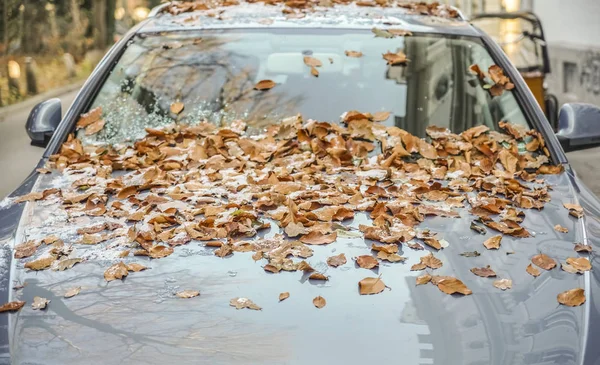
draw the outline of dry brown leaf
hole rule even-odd
[[[322,62],[318,59],[311,56],[304,56],[303,59],[304,63],[308,66],[313,67],[320,67],[322,66]]]
[[[284,230],[288,237],[297,237],[295,236],[306,234],[307,230],[301,223],[297,222],[291,222],[286,226]]]
[[[526,272],[533,276],[534,277],[538,277],[541,273],[538,269],[531,264],[529,264],[526,269]]]
[[[347,260],[345,255],[344,253],[340,253],[340,254],[327,258],[327,263],[329,266],[336,267],[346,264]]]
[[[218,249],[214,251],[214,255],[219,257],[223,258],[232,254],[233,252],[233,250],[231,246],[227,244],[222,244]]]
[[[289,298],[290,294],[289,292],[283,292],[279,294],[279,300],[280,302],[285,300]]]
[[[41,310],[46,309],[47,305],[51,302],[48,299],[37,296],[36,295],[33,299],[32,308],[34,310]]]
[[[182,290],[184,291],[177,292],[176,295],[177,297],[186,299],[195,297],[200,295],[200,293],[199,291],[191,290]]]
[[[554,230],[556,230],[558,232],[564,233],[568,233],[569,230],[565,227],[562,226],[558,224],[554,226]]]
[[[383,59],[385,59],[386,60],[388,65],[391,65],[406,64],[408,60],[406,56],[402,51],[398,51],[397,53],[393,53],[388,51],[387,53],[383,54]]]
[[[320,76],[319,75],[319,71],[314,67],[311,67],[310,70],[311,75],[315,76],[316,77]]]
[[[385,260],[391,262],[402,262],[406,261],[407,258],[394,253],[390,254],[386,252],[382,251],[378,252],[377,257],[378,259]]]
[[[255,310],[262,310],[262,308],[247,298],[243,298],[237,297],[230,300],[230,306],[232,306],[239,310],[239,309],[243,309],[245,308]]]
[[[359,281],[358,286],[359,284],[359,291],[360,295],[368,295],[381,293],[385,289],[386,285],[381,279],[380,277],[367,277]]]
[[[89,125],[85,128],[85,135],[88,136],[92,135],[97,133],[103,129],[105,125],[105,121],[101,119]]]
[[[580,205],[576,204],[567,203],[563,203],[563,205],[569,212],[569,214],[577,218],[582,218],[583,216],[583,209]]]
[[[420,263],[412,265],[410,270],[413,271],[420,271],[426,269],[427,267],[424,263],[420,262]]]
[[[122,279],[128,275],[128,271],[127,267],[123,262],[119,262],[119,263],[114,264],[107,269],[105,270],[104,275],[105,280],[108,282],[119,279]]]
[[[26,303],[25,301],[12,301],[14,302],[10,302],[3,304],[0,308],[0,312],[15,311],[17,311],[21,309]]]
[[[49,268],[56,259],[54,256],[47,256],[25,263],[24,267],[29,269],[38,271],[39,270],[43,270]]]
[[[488,250],[495,249],[499,249],[499,248],[501,244],[502,235],[498,235],[491,237],[484,242],[483,244]]]
[[[549,270],[553,269],[556,265],[556,263],[553,259],[548,256],[544,254],[539,254],[534,256],[531,260],[532,263],[541,268],[545,270]]]
[[[184,110],[184,106],[185,106],[183,102],[177,101],[178,102],[174,102],[170,105],[170,109],[171,113],[178,115],[179,114]]]
[[[570,257],[566,259],[566,264],[562,264],[561,266],[563,270],[572,273],[582,273],[591,270],[592,268],[590,261],[584,257],[572,258],[574,257]]]
[[[493,286],[499,289],[504,290],[511,289],[512,287],[512,280],[508,279],[500,279],[495,281],[494,280]]]
[[[427,273],[417,277],[416,281],[416,285],[423,285],[428,283],[432,280],[432,276],[428,273]]]
[[[79,294],[82,288],[83,287],[75,287],[66,291],[64,295],[64,298],[70,298],[75,296]]]
[[[149,250],[148,251],[148,256],[149,256],[154,259],[164,258],[164,257],[168,256],[174,252],[173,248],[171,247],[159,245],[155,245]]]
[[[323,297],[319,296],[318,296],[313,299],[313,304],[316,308],[320,309],[324,307],[326,305],[326,301]]]
[[[361,255],[356,258],[356,262],[359,267],[367,269],[371,269],[380,265],[377,259],[370,255]]]
[[[333,242],[337,239],[337,231],[330,234],[325,234],[319,231],[312,231],[307,234],[300,237],[300,242],[307,244],[316,245],[329,244]]]
[[[580,243],[576,243],[574,249],[577,252],[592,252],[592,248],[591,245],[585,245]]]
[[[574,289],[568,290],[557,295],[557,300],[560,304],[573,307],[582,305],[586,300],[585,294],[585,290],[581,288],[576,288]]]
[[[450,295],[458,293],[464,295],[469,295],[473,292],[460,280],[456,278],[452,277],[443,277],[436,280],[438,289],[445,293]],[[433,277],[432,280],[437,278]]]
[[[386,120],[390,117],[391,113],[392,112],[386,111],[378,111],[380,112],[375,112],[372,116],[372,120],[375,122],[381,122]]]
[[[320,280],[327,281],[328,279],[328,277],[321,273],[317,272],[313,272],[309,277],[310,280]]]
[[[359,51],[346,50],[345,53],[346,56],[348,57],[359,58],[363,56],[363,53]]]
[[[487,267],[477,268],[472,268],[470,271],[474,274],[481,277],[496,277],[496,273],[491,269],[489,265]]]
[[[270,89],[277,85],[276,84],[276,83],[271,80],[262,80],[255,84],[254,89],[262,91],[265,91]]]
[[[31,240],[24,243],[18,244],[20,245],[15,246],[14,258],[20,259],[21,258],[25,258],[33,255],[36,251],[40,244],[40,243],[33,240]]]
[[[432,253],[429,254],[420,258],[421,263],[432,269],[436,269],[442,267],[443,265],[442,261],[435,257],[434,257]]]
[[[127,270],[130,271],[137,272],[142,271],[147,269],[147,267],[141,264],[137,263],[132,263],[125,265],[127,266]]]
[[[63,271],[69,269],[70,269],[75,265],[83,261],[83,259],[79,258],[72,258],[70,259],[64,259],[54,263],[53,268],[53,270],[58,271]]]

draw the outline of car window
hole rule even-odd
[[[133,39],[101,88],[90,109],[101,107],[105,127],[99,132],[87,136],[82,130],[79,136],[85,144],[98,143],[121,143],[144,137],[146,128],[155,128],[174,123],[195,124],[206,121],[223,126],[241,118],[251,127],[261,129],[299,112],[305,119],[335,122],[347,111],[356,110],[363,112],[390,112],[390,117],[382,124],[401,128],[419,137],[426,137],[425,129],[431,125],[450,128],[455,134],[481,124],[497,131],[500,120],[530,128],[511,91],[493,97],[487,88],[469,68],[475,63],[484,71],[494,64],[492,58],[477,38],[468,38],[421,34],[391,38],[377,37],[369,30],[348,30],[272,29],[248,31],[192,31],[139,35]],[[388,64],[382,54],[404,52],[408,60],[405,64]],[[261,80],[271,80],[277,84],[267,91],[254,90],[254,85]],[[317,59],[320,64],[313,73],[304,60],[305,56]],[[348,55],[347,51],[361,52],[360,58],[357,53]]]

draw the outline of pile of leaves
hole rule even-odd
[[[549,200],[548,188],[538,174],[558,174],[562,167],[550,165],[544,140],[538,132],[507,122],[498,122],[498,130],[477,126],[456,134],[445,128],[430,126],[426,128],[427,138],[419,138],[400,128],[381,124],[390,114],[386,112],[369,113],[350,111],[342,115],[340,123],[305,120],[299,115],[287,118],[258,134],[249,131],[245,122],[239,120],[222,129],[205,122],[192,126],[174,124],[163,129],[148,129],[145,137],[130,145],[85,145],[72,134],[62,146],[59,154],[51,156],[44,172],[57,171],[68,176],[81,176],[68,187],[34,192],[18,198],[18,202],[54,199],[59,202],[56,208],[69,216],[89,216],[94,223],[77,229],[78,239],[68,245],[55,235],[22,243],[15,248],[15,258],[25,260],[25,268],[32,270],[66,270],[83,261],[71,256],[73,246],[84,245],[107,249],[99,243],[111,242],[110,249],[119,249],[119,259],[134,255],[156,260],[172,255],[178,247],[196,240],[214,252],[215,260],[232,255],[245,255],[271,275],[284,271],[308,273],[311,280],[336,280],[315,270],[305,259],[312,257],[314,245],[335,245],[339,232],[348,229],[344,224],[359,214],[367,214],[372,224],[359,226],[360,235],[373,242],[371,251],[353,259],[359,268],[373,269],[383,260],[400,266],[407,259],[398,254],[400,246],[415,250],[429,250],[410,270],[427,272],[417,278],[417,285],[433,284],[444,293],[468,295],[473,292],[458,278],[430,274],[444,264],[434,253],[452,245],[439,234],[424,228],[422,223],[429,217],[461,218],[478,234],[490,229],[499,233],[482,243],[484,249],[497,250],[504,235],[520,238],[531,236],[522,223],[527,211],[542,209]],[[104,271],[106,281],[118,280],[147,268],[142,264],[117,262]],[[382,293],[386,287],[381,278],[367,277],[356,284],[361,295]],[[89,128],[102,130],[101,108],[81,116],[78,126],[85,135]],[[539,254],[525,270],[535,276],[556,266],[553,260]],[[563,270],[576,274],[592,269],[587,258],[572,258],[563,265]],[[237,308],[261,309],[248,298],[233,298],[230,304]],[[344,252],[326,259],[329,266],[337,267],[348,263]],[[474,275],[496,278],[496,273],[489,267],[471,269]],[[577,204],[567,204],[565,213],[580,217],[584,212]],[[512,288],[512,280],[499,279],[492,284],[503,291]],[[280,231],[268,239],[257,234],[268,227]],[[200,292],[187,290],[177,294],[181,298],[194,298]],[[581,292],[559,300],[582,303]],[[325,298],[316,297],[313,304],[318,308],[325,306]],[[464,256],[479,256],[476,251],[460,254]],[[69,296],[76,295],[81,288],[74,288]],[[283,292],[279,300],[285,300],[290,294]]]
[[[333,7],[337,5],[343,5],[354,4],[361,7],[398,7],[406,9],[408,13],[413,14],[433,16],[444,18],[459,18],[460,15],[456,9],[450,6],[436,2],[431,3],[421,2],[412,2],[393,0],[286,0],[244,0],[248,3],[256,3],[261,2],[268,5],[283,5],[282,13],[292,18],[302,17],[308,12],[318,11],[320,9]],[[166,6],[162,11],[175,15],[197,11],[209,11],[224,7],[235,6],[240,4],[240,0],[197,0],[195,1],[175,1]],[[213,13],[208,13],[215,17]]]

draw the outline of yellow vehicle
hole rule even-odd
[[[490,35],[503,49],[522,76],[544,112],[548,120],[556,131],[557,125],[558,102],[555,96],[549,93],[545,81],[546,75],[550,73],[550,67],[547,47],[541,22],[535,14],[530,12],[511,12],[507,13],[483,13],[473,17],[472,23]]]

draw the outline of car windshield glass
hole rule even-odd
[[[82,129],[78,135],[85,144],[106,143],[113,144],[131,141],[143,137],[147,128],[158,128],[174,123],[195,124],[207,121],[222,126],[242,118],[251,128],[259,130],[290,116],[300,113],[304,119],[337,122],[343,113],[353,110],[372,113],[389,112],[389,118],[380,123],[401,128],[419,137],[426,137],[425,129],[432,125],[449,128],[454,134],[479,125],[486,125],[492,130],[499,130],[498,122],[504,121],[530,128],[512,92],[507,90],[493,97],[489,78],[481,80],[469,68],[476,63],[483,72],[495,63],[477,38],[416,34],[410,36],[376,37],[371,30],[271,29],[267,30],[191,31],[138,35],[132,40],[95,98],[90,109],[101,107],[104,126],[99,132],[87,133]],[[276,85],[268,90],[256,90],[255,85],[262,80],[272,80]],[[400,61],[401,51],[406,55],[407,62]],[[383,59],[387,52],[397,55]]]

